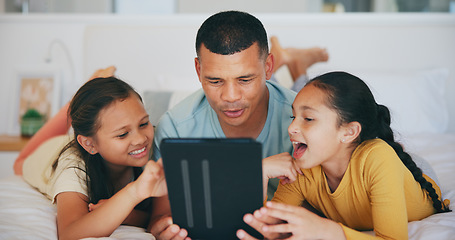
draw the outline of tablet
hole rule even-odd
[[[190,138],[170,139],[162,139],[160,147],[167,184],[172,216],[174,223],[188,230],[191,239],[236,239],[236,230],[243,229],[255,237],[262,238],[260,234],[243,222],[243,216],[263,206],[262,165],[262,144],[252,139],[200,139]]]

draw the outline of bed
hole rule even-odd
[[[377,15],[373,17],[360,15],[348,16],[267,16],[259,16],[270,35],[279,35],[283,46],[306,47],[315,45],[328,46],[330,61],[310,69],[309,77],[328,71],[337,70],[348,71],[364,79],[371,88],[378,102],[390,107],[392,115],[392,127],[396,132],[396,137],[405,147],[407,151],[419,155],[428,161],[437,174],[443,194],[443,198],[450,199],[450,208],[455,210],[455,97],[455,61],[454,57],[455,27],[455,17],[439,16],[427,17],[422,15],[403,17]],[[168,21],[167,17],[113,20],[104,24],[88,25],[85,30],[84,63],[87,77],[97,68],[113,64],[117,66],[119,76],[132,84],[142,95],[154,125],[162,113],[198,87],[192,60],[194,56],[193,42],[197,28],[206,16],[186,16]],[[0,239],[57,239],[55,222],[56,209],[44,196],[28,185],[19,175],[0,179]],[[453,239],[455,235],[455,212],[432,215],[426,219],[408,223],[409,238],[414,240],[433,239]],[[121,225],[108,239],[153,239],[152,235],[139,228]],[[289,84],[289,75],[284,68],[275,75],[283,85]],[[161,47],[167,43],[172,44],[175,52],[183,56],[174,59],[167,49]],[[123,47],[127,39],[134,39],[134,49]],[[132,58],[147,63],[150,68],[145,69],[144,65],[130,63]],[[148,76],[151,80],[143,81],[143,76]],[[149,45],[151,39],[159,44]],[[165,56],[158,59],[152,55]]]
[[[21,176],[13,176],[0,180],[0,239],[57,239],[55,219],[56,213],[56,208],[50,202],[50,201],[22,180]],[[455,209],[455,134],[416,134],[405,138],[405,145],[415,153],[418,154],[428,160],[438,176],[442,186],[443,197],[451,200],[450,208]],[[455,212],[451,212],[433,215],[420,221],[410,222],[408,225],[409,235],[409,239],[419,240],[432,239],[452,239],[455,234]],[[120,226],[110,237],[104,239],[154,239],[151,234],[145,233],[143,229],[129,226]]]

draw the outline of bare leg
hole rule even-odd
[[[326,50],[322,48],[316,47],[306,49],[290,48],[286,48],[286,50],[292,58],[291,60],[287,65],[294,81],[300,76],[307,73],[307,69],[314,64],[318,62],[324,62],[328,60],[328,54]]]
[[[272,35],[271,39],[271,48],[270,52],[274,55],[275,65],[274,72],[284,65],[287,65],[293,80],[294,81],[302,75],[307,73],[307,69],[314,64],[318,62],[323,62],[327,61],[329,57],[326,49],[317,47],[303,49],[295,48],[289,48],[283,49],[279,43],[277,37],[273,36]]]
[[[291,58],[286,50],[282,48],[276,36],[272,36],[270,39],[271,45],[270,53],[272,53],[274,57],[274,67],[273,72],[276,72],[281,66],[286,65],[289,63]]]

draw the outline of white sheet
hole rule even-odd
[[[29,185],[19,176],[11,176],[0,180],[0,239],[17,240],[31,239],[35,240],[50,240],[57,239],[56,218],[56,206],[51,204],[49,200],[36,190]],[[133,239],[142,240],[140,239],[155,240],[154,236],[150,233],[146,233],[144,229],[130,226],[120,226],[111,236],[103,239]],[[96,239],[94,238],[86,238],[89,239]]]
[[[418,134],[407,138],[403,138],[402,141],[407,151],[415,153],[421,156],[429,162],[438,176],[441,186],[443,197],[445,199],[450,199],[450,209],[455,210],[455,134]],[[455,239],[455,212],[448,213],[436,214],[420,221],[408,223],[409,239]]]
[[[15,176],[0,180],[0,239],[57,239],[56,234],[56,227],[55,220],[56,210],[55,206],[51,205],[50,201],[24,182],[21,177]],[[455,210],[455,134],[420,134],[401,139],[407,150],[421,156],[429,161],[438,176],[442,189],[444,198],[447,198],[451,200],[450,208]],[[450,213],[436,214],[420,221],[412,222],[408,224],[409,234],[409,239],[415,240],[432,239],[453,239],[455,235],[455,212]],[[145,233],[143,229],[134,227],[124,226],[120,226],[110,237],[102,239],[154,239],[151,234]]]

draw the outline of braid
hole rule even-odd
[[[452,211],[442,203],[432,184],[426,180],[423,176],[422,170],[418,167],[409,154],[405,152],[401,144],[395,141],[393,132],[390,126],[391,120],[390,113],[387,107],[382,105],[377,104],[372,93],[366,84],[360,78],[345,72],[330,72],[317,77],[311,80],[308,84],[312,84],[327,93],[327,104],[337,111],[339,116],[339,124],[357,121],[361,124],[362,128],[356,143],[359,144],[367,140],[378,138],[383,140],[392,147],[403,163],[412,174],[414,178],[425,192],[432,200],[433,206],[437,213]]]
[[[377,132],[378,137],[385,141],[392,147],[399,157],[403,163],[409,170],[412,174],[414,178],[420,185],[422,189],[426,191],[431,198],[435,209],[437,213],[446,212],[452,211],[440,201],[439,197],[431,183],[426,180],[423,176],[422,170],[417,166],[410,155],[404,151],[402,145],[396,142],[395,143],[393,132],[390,126],[390,113],[387,107],[382,105],[378,105],[378,121]]]

